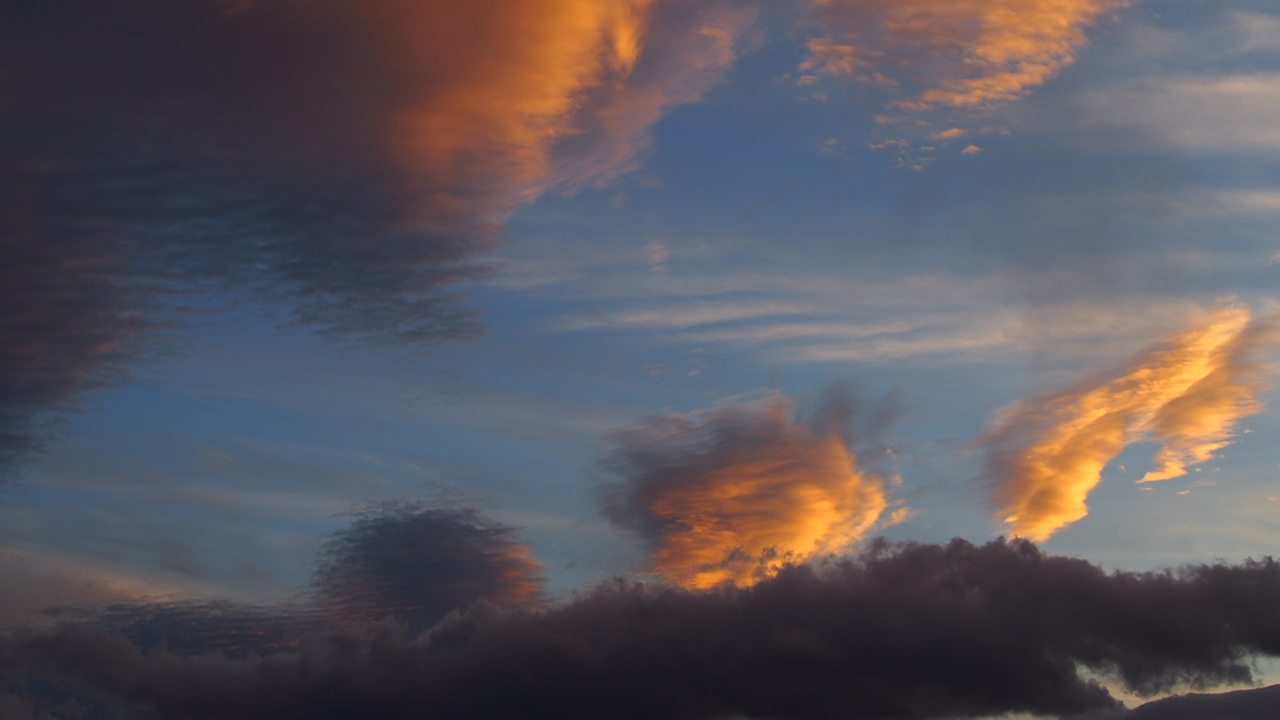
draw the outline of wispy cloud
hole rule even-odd
[[[1271,71],[1205,75],[1184,74],[1118,83],[1113,87],[1087,92],[1079,99],[1086,110],[1083,122],[1092,127],[1126,127],[1140,130],[1132,149],[1145,151],[1154,147],[1172,147],[1199,154],[1258,156],[1275,157],[1280,151],[1280,132],[1271,121],[1280,111],[1280,73]]]
[[[815,313],[821,311],[817,306],[804,304],[766,301],[756,302],[747,301],[732,303],[704,303],[664,309],[623,311],[609,315],[570,317],[561,321],[557,327],[566,330],[593,330],[637,328],[646,329],[685,329],[736,321],[774,318]]]
[[[1051,341],[1058,357],[1096,355],[1103,346],[1124,346],[1132,336],[1186,316],[1199,307],[1194,302],[1165,296],[1142,296],[1123,306],[1072,293],[1027,307],[1025,285],[1035,283],[1028,274],[908,272],[875,264],[833,272],[813,265],[810,258],[771,255],[766,259],[773,272],[750,265],[741,268],[735,261],[752,253],[736,247],[710,249],[702,246],[696,255],[673,250],[661,278],[649,272],[639,251],[628,261],[620,261],[621,251],[602,252],[590,261],[574,255],[583,266],[540,287],[540,291],[563,298],[569,310],[548,324],[553,332],[600,333],[625,332],[631,337],[664,344],[679,343],[714,350],[762,352],[778,363],[881,362],[907,358],[928,358],[940,362],[1006,359],[1036,351]],[[1042,272],[1061,272],[1056,264]]]
[[[1123,0],[811,0],[820,35],[809,42],[810,57],[802,64],[802,83],[824,75],[854,79],[896,95],[893,107],[899,112],[919,112],[939,107],[968,108],[1015,99],[1043,84],[1073,62],[1088,40],[1086,31],[1106,13],[1129,3]]]
[[[1188,466],[1205,462],[1230,441],[1237,420],[1262,408],[1257,398],[1267,374],[1260,358],[1277,342],[1274,316],[1252,320],[1245,309],[1231,308],[1208,313],[1183,332],[1173,335],[1120,367],[1101,373],[1066,390],[1025,398],[999,413],[991,428],[975,443],[987,451],[1001,517],[1014,534],[1041,541],[1088,514],[1087,496],[1100,481],[1103,467],[1129,444],[1149,437],[1162,445],[1153,468],[1141,481],[1169,479],[1185,474]]]

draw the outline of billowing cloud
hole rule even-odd
[[[557,718],[838,718],[855,720],[997,716],[1007,713],[1062,715],[1123,708],[1089,673],[1113,680],[1140,694],[1163,693],[1183,682],[1201,686],[1250,680],[1253,656],[1280,654],[1280,629],[1273,611],[1280,599],[1280,566],[1271,561],[1192,567],[1174,572],[1108,574],[1084,560],[1042,554],[1029,543],[998,541],[978,547],[957,539],[946,545],[874,545],[864,556],[821,566],[793,566],[753,586],[701,591],[615,582],[543,612],[504,612],[479,602],[412,640],[379,625],[340,630],[301,642],[294,650],[235,660],[216,653],[193,655],[140,648],[126,639],[83,626],[12,632],[0,640],[0,668],[13,689],[42,678],[78,685],[151,718],[251,719],[418,718],[425,707],[442,716]]]
[[[735,40],[752,15],[724,1],[483,0],[423,3],[410,0],[221,1],[217,0],[76,1],[7,5],[0,15],[0,126],[7,140],[0,149],[0,398],[0,456],[15,456],[35,443],[39,418],[120,377],[149,326],[175,322],[187,297],[206,305],[210,292],[250,292],[291,311],[295,321],[322,331],[377,339],[431,342],[468,337],[480,328],[452,287],[489,272],[479,260],[510,213],[552,188],[603,182],[631,168],[647,145],[650,127],[673,105],[695,101],[734,61]]]
[[[493,523],[474,511],[409,504],[384,507],[358,517],[351,527],[339,532],[324,549],[324,559],[313,580],[325,615],[348,622],[394,619],[415,633],[439,621],[449,611],[480,599],[502,607],[534,606],[541,600],[542,566],[534,559],[528,547],[513,540],[511,529]]]
[[[911,112],[940,107],[967,108],[1015,99],[1046,82],[1075,60],[1077,52],[1088,43],[1086,30],[1109,11],[1128,4],[1127,0],[811,0],[820,35],[809,42],[810,55],[802,66],[802,82],[811,83],[823,75],[847,77],[894,92],[898,97],[895,108]]]
[[[1189,466],[1210,460],[1214,452],[1228,444],[1238,420],[1262,409],[1257,399],[1267,373],[1260,357],[1277,342],[1275,317],[1252,319],[1245,309],[1231,308],[1205,314],[1186,330],[1172,336],[1119,367],[1061,391],[1023,399],[1001,412],[991,429],[975,442],[987,450],[1002,519],[1016,535],[1041,540],[1087,515],[1086,497],[1100,481],[1103,467],[1132,442],[1150,438],[1162,445],[1155,458],[1156,467],[1142,478],[1142,483],[1182,476]]]
[[[819,554],[841,552],[865,534],[888,506],[882,479],[861,473],[845,436],[843,421],[797,424],[791,420],[791,403],[778,395],[761,402],[736,405],[693,416],[659,416],[636,429],[615,434],[606,465],[618,480],[604,488],[605,510],[614,523],[639,533],[652,547],[652,570],[671,582],[693,588],[708,588],[726,582],[747,585],[774,574],[785,564],[802,562]]]

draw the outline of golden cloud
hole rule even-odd
[[[497,210],[497,219],[513,205],[529,201],[553,185],[599,182],[631,169],[635,155],[647,143],[649,129],[671,105],[696,101],[735,61],[734,42],[751,15],[720,2],[697,2],[678,9],[660,0],[496,0],[421,4],[404,0],[383,0],[397,7],[375,34],[388,40],[389,64],[411,77],[421,73],[421,82],[406,82],[404,88],[422,88],[391,119],[405,170],[429,188],[436,208],[479,214]]]
[[[1275,317],[1252,320],[1247,310],[1232,308],[1208,313],[1190,327],[1142,353],[1126,365],[1059,392],[1023,399],[1001,413],[994,426],[976,442],[987,449],[996,478],[1000,517],[1015,535],[1041,541],[1088,514],[1087,496],[1100,481],[1102,469],[1130,443],[1150,438],[1162,444],[1155,458],[1156,467],[1139,482],[1169,479],[1185,474],[1188,467],[1212,459],[1213,452],[1229,444],[1237,420],[1262,409],[1257,399],[1268,369],[1258,357],[1277,342]]]
[[[606,508],[615,521],[646,534],[653,545],[652,570],[668,581],[690,588],[708,588],[724,583],[749,585],[775,574],[782,566],[847,549],[871,528],[888,506],[882,479],[862,473],[839,431],[832,429],[821,431],[789,421],[790,403],[775,397],[763,405],[749,404],[725,409],[702,418],[665,417],[618,436],[613,469],[623,477]]]
[[[935,107],[969,107],[1014,99],[1043,84],[1075,60],[1076,53],[1089,42],[1085,31],[1107,12],[1127,4],[1128,0],[811,0],[822,34],[809,43],[810,55],[801,68],[809,79],[823,74],[850,77],[866,83],[884,86],[901,86],[913,94],[898,100],[898,108],[914,112]]]

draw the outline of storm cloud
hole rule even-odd
[[[1166,691],[1183,682],[1201,686],[1250,680],[1253,654],[1280,654],[1280,624],[1273,610],[1280,598],[1280,566],[1269,559],[1237,565],[1194,566],[1175,572],[1109,574],[1084,560],[1046,555],[1025,541],[996,541],[980,547],[957,539],[946,545],[876,543],[858,558],[812,566],[791,566],[753,586],[697,591],[616,581],[546,611],[502,610],[481,601],[412,640],[388,626],[362,626],[308,638],[291,651],[235,661],[219,654],[187,655],[161,650],[143,651],[126,639],[81,625],[10,633],[0,652],[8,679],[46,677],[83,685],[150,718],[273,718],[418,717],[425,710],[444,716],[555,718],[709,718],[735,715],[764,718],[905,718],[970,717],[1011,712],[1066,715],[1123,708],[1085,669],[1144,694]]]

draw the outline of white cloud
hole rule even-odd
[[[1121,85],[1090,95],[1094,120],[1105,123],[1135,127],[1149,132],[1161,141],[1189,151],[1218,154],[1280,154],[1280,125],[1275,121],[1280,115],[1280,72],[1261,72],[1226,76],[1184,75]]]

